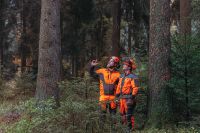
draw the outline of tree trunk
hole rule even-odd
[[[60,58],[61,62],[61,71],[60,69],[61,73],[60,71],[61,75],[61,80],[65,79],[64,78],[64,70],[63,57],[63,52],[64,54],[63,47],[63,42],[62,44],[64,36],[63,32],[64,34],[64,30],[63,23],[64,25],[63,13],[59,14],[61,15],[60,18],[60,27],[61,31],[60,29],[61,35],[61,60]]]
[[[3,65],[3,49],[4,45],[3,47],[4,38],[3,36],[4,34],[3,35],[4,27],[4,23],[3,12],[4,4],[4,0],[0,0],[0,74],[2,77]]]
[[[128,24],[128,54],[131,58],[132,46],[132,24]]]
[[[3,74],[3,69],[4,65],[3,67],[4,63],[4,37],[2,33],[0,36],[0,76],[4,75]]]
[[[113,26],[112,41],[112,49],[111,54],[114,56],[119,56],[120,54],[120,32],[121,16],[121,0],[114,0],[113,3],[112,11],[113,19]]]
[[[79,56],[75,55],[74,65],[75,67],[74,71],[75,77],[78,77],[78,68],[79,70],[78,65],[79,65],[78,62],[79,62],[78,57]]]
[[[149,51],[149,29],[150,23],[149,20],[150,22],[149,18],[150,20],[149,16],[150,17],[148,13],[149,11],[150,13],[149,9],[150,5],[150,0],[145,0],[145,3],[146,11],[142,13],[142,19],[144,23],[145,29],[147,36],[146,44],[147,54]]]
[[[98,58],[96,59],[98,59],[103,56],[104,56],[105,51],[104,53],[103,51],[104,41],[104,33],[105,35],[104,31],[104,27],[102,26],[104,26],[103,15],[101,12],[100,19],[100,33],[99,40],[98,53]],[[97,32],[99,32],[98,30]]]
[[[34,74],[37,74],[38,66],[38,56],[39,39],[40,22],[40,18],[41,12],[40,14],[41,8],[41,6],[40,1],[42,0],[33,0],[35,1],[31,3],[28,5],[32,4],[30,5],[32,6],[25,6],[32,9],[29,9],[30,13],[27,15],[28,19],[27,17],[28,21],[27,19],[28,24],[27,27],[29,31],[30,29],[31,30],[31,34],[30,34],[30,30],[29,32],[27,37],[27,41],[28,41],[30,46],[29,46],[28,50],[30,50],[30,54],[32,55],[33,62],[32,62],[33,64],[32,69]],[[34,36],[34,39],[31,39],[30,41],[29,37],[31,37]],[[34,16],[36,17],[31,17]],[[32,0],[28,0],[30,1]]]
[[[185,49],[186,52],[187,50],[188,47],[185,45],[190,45],[191,26],[191,15],[190,17],[191,9],[191,0],[180,0],[180,35],[182,36],[181,39],[182,37],[181,43]],[[188,57],[186,53],[184,60],[185,64],[185,69],[184,73],[185,79],[184,78],[185,84],[185,96],[186,112],[186,117],[185,115],[186,121],[189,121],[190,114],[189,103],[189,98],[188,81],[188,66],[187,68],[188,61]]]
[[[191,9],[191,0],[180,0],[180,26],[181,34],[184,35],[190,35],[191,31],[191,15],[190,17]]]
[[[139,45],[140,32],[140,28],[141,16],[141,4],[140,0],[134,0],[134,4],[133,9],[134,7],[134,12],[133,17],[134,15],[134,20],[135,20],[133,24],[133,30],[134,28],[133,32],[134,38],[135,43],[134,46],[136,53],[137,53],[140,46],[139,47],[140,43]]]
[[[21,53],[21,71],[22,73],[25,72],[26,64],[26,53],[27,51],[26,52],[27,48],[26,50],[27,45],[26,47],[27,43],[26,45],[27,42],[26,37],[27,39],[26,35],[27,37],[26,30],[26,12],[25,8],[26,9],[25,7],[26,5],[24,0],[22,0],[22,8],[21,17],[22,21],[21,19],[22,23],[22,30],[23,28],[22,32],[22,36],[21,47],[20,51]]]
[[[32,52],[32,57],[33,61],[32,64],[33,62],[32,70],[33,68],[33,73],[37,75],[38,71],[38,50],[36,50]]]
[[[139,36],[140,32],[140,24],[136,22],[133,24],[133,31],[134,45],[134,49],[137,54],[140,46],[138,45],[140,45],[139,42],[139,38],[140,34]]]
[[[75,62],[74,64],[75,60],[75,56],[73,54],[71,57],[72,70],[72,76],[75,76]]]
[[[39,100],[44,100],[50,97],[54,97],[57,103],[58,106],[59,104],[59,91],[57,83],[60,81],[60,71],[61,65],[60,61],[61,55],[61,44],[60,23],[60,1],[58,0],[50,0],[52,1],[46,0],[42,0],[41,16],[40,25],[40,30],[39,51],[38,70],[37,83],[36,94],[36,98]]]
[[[2,33],[0,33],[0,75],[2,75],[2,71],[3,71],[3,45],[2,44],[3,44],[3,37],[2,37]],[[2,27],[0,26],[0,30],[2,31],[1,29]],[[1,25],[1,22],[0,22],[0,25]],[[1,18],[0,18],[1,19]],[[0,21],[1,21],[1,20]]]
[[[170,98],[168,94],[167,86],[167,82],[170,78],[170,70],[169,66],[170,54],[170,0],[151,0],[150,3],[150,38],[149,55],[149,59],[148,82],[150,95],[149,102],[149,110],[148,115],[149,119],[148,123],[152,127],[157,127],[157,128],[165,126],[165,125],[169,120],[171,110],[170,103]]]

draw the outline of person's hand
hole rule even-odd
[[[91,65],[92,66],[97,66],[98,64],[97,58],[96,60],[92,60]]]
[[[116,97],[115,102],[117,105],[118,107],[120,102],[119,99],[119,98],[117,98]]]

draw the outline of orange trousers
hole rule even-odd
[[[135,122],[133,114],[135,106],[135,100],[133,99],[120,99],[120,112],[122,119],[122,123],[127,125],[129,129],[133,129],[135,124]]]

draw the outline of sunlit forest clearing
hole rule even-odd
[[[134,133],[200,133],[200,15],[200,0],[0,0],[0,133]]]

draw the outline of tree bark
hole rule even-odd
[[[150,95],[149,102],[149,110],[148,115],[149,119],[148,123],[152,127],[156,127],[158,128],[164,126],[169,120],[170,115],[169,114],[171,110],[170,103],[170,98],[167,92],[168,92],[167,87],[167,82],[170,78],[170,69],[169,65],[170,55],[170,0],[151,0],[150,3],[150,36],[149,57],[149,64],[148,77],[149,93],[150,91],[149,97]]]
[[[3,12],[4,4],[4,0],[0,0],[0,75],[2,75],[3,67],[2,68],[3,62],[3,46],[4,48],[3,44],[4,40],[3,34],[4,28],[4,23]]]
[[[58,106],[59,102],[59,91],[57,83],[60,81],[60,76],[61,60],[60,62],[61,54],[61,43],[60,22],[60,0],[42,0],[41,18],[40,23],[40,30],[39,51],[38,70],[37,83],[36,94],[36,98],[39,100],[44,100],[50,97],[54,97],[57,103]]]
[[[132,24],[128,24],[128,54],[131,58],[132,46]]]
[[[3,67],[4,64],[4,37],[2,33],[0,36],[0,76],[4,75],[3,74],[4,65]]]
[[[191,15],[190,17],[191,9],[191,0],[180,0],[180,26],[181,34],[184,35],[190,35],[191,31]]]
[[[135,22],[134,20],[133,27],[134,31],[133,32],[135,44],[134,47],[136,52],[137,52],[140,46],[139,47],[140,43],[139,45],[140,30],[141,15],[141,4],[140,0],[134,0],[134,7],[133,5],[134,11],[134,15],[133,13],[134,18]]]
[[[111,54],[114,56],[119,56],[120,54],[120,32],[121,16],[121,0],[114,0],[113,3],[112,11],[113,19],[113,26],[112,41],[112,49]]]
[[[72,55],[72,76],[76,77],[76,56],[74,55]]]
[[[21,56],[21,71],[22,73],[25,72],[26,66],[26,55],[27,49],[25,48],[27,48],[26,44],[27,46],[27,42],[26,38],[27,40],[26,27],[26,17],[27,17],[25,8],[26,4],[25,5],[25,0],[22,0],[22,10],[21,14],[22,28],[22,34],[21,49],[20,48]]]
[[[29,9],[29,14],[27,16],[27,20],[28,24],[27,27],[29,31],[29,34],[27,31],[28,35],[27,33],[27,39],[28,37],[27,42],[29,43],[29,47],[28,50],[30,50],[30,54],[31,54],[33,60],[33,64],[32,69],[34,74],[38,73],[37,72],[38,66],[38,57],[39,53],[38,55],[39,49],[38,51],[39,43],[39,36],[40,24],[41,6],[40,1],[42,0],[35,0],[32,2],[27,4],[30,6],[25,6],[32,9]],[[31,17],[34,16],[36,17]],[[31,29],[31,34],[30,32]],[[31,39],[28,38],[30,37]],[[30,1],[32,0],[28,0]]]
[[[190,45],[191,26],[191,15],[190,17],[191,9],[191,0],[180,0],[180,33],[182,40],[181,38],[181,43],[185,49],[186,52],[188,48],[186,45]],[[189,103],[189,98],[188,81],[188,68],[187,66],[188,62],[188,58],[187,53],[184,58],[185,66],[184,74],[185,76],[185,80],[184,78],[185,84],[185,96],[186,112],[186,117],[185,115],[186,121],[189,121],[190,114]]]
[[[150,24],[149,20],[150,22],[150,17],[148,12],[151,12],[149,11],[150,9],[149,10],[150,4],[150,0],[145,0],[145,4],[146,2],[145,6],[146,10],[144,11],[143,11],[142,15],[142,19],[144,23],[145,28],[147,35],[147,39],[146,44],[147,54],[149,51],[149,32]]]

